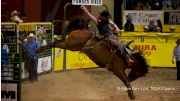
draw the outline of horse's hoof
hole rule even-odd
[[[135,96],[133,95],[131,95],[129,96],[131,100],[134,100],[135,98]]]
[[[136,99],[135,98],[135,96],[132,90],[129,90],[128,93],[129,98],[132,100]]]

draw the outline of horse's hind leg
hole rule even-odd
[[[37,52],[41,52],[48,49],[55,47],[65,49],[66,47],[66,41],[55,41],[51,43],[48,43],[48,45],[45,45],[40,47],[36,49]]]
[[[135,99],[135,95],[134,94],[131,86],[127,76],[123,70],[119,71],[121,70],[115,70],[117,71],[113,71],[116,76],[118,76],[119,79],[121,79],[127,88],[128,95],[132,101],[133,100]]]

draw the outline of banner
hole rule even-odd
[[[86,68],[99,67],[90,59],[88,59],[90,58],[83,53],[70,51],[67,50],[66,55],[66,69],[73,69]]]
[[[17,88],[18,88],[17,84],[5,83],[1,83],[1,101],[19,101],[17,97],[18,94],[16,93],[18,93]]]
[[[102,5],[102,0],[72,0],[72,4],[75,5]]]
[[[180,39],[180,33],[164,33],[142,32],[141,33],[137,32],[124,32],[121,37],[126,41],[131,40],[134,38],[134,42],[131,44],[131,48],[138,49],[142,51],[143,51],[144,55],[148,62],[151,67],[175,67],[175,64],[172,64],[171,62],[173,50],[176,45],[176,41],[179,37]]]
[[[160,19],[162,21],[163,12],[161,11],[124,11],[124,25],[126,22],[126,18],[127,16],[131,16],[132,19],[132,23],[135,25],[148,25],[151,19],[152,20],[156,20]]]
[[[51,56],[46,56],[48,57],[43,57],[38,59],[38,73],[45,72],[46,71],[50,71],[51,69]]]
[[[38,25],[38,27],[43,26],[45,26],[43,27],[47,30],[51,30],[52,28],[52,23],[50,22],[38,22],[40,23],[36,22],[38,23],[22,23],[18,24],[19,28],[19,31],[36,31],[36,25]]]
[[[147,60],[148,64],[152,67],[175,67],[175,64],[172,64],[171,60],[172,58],[173,48],[174,48],[176,44],[174,43],[149,43],[143,42],[145,43],[138,42],[134,42],[132,47],[136,49],[138,49],[142,51],[143,51],[143,53],[145,57]]]
[[[180,11],[171,11],[167,12],[164,12],[164,24],[175,24],[180,25]]]
[[[64,54],[64,50],[59,48],[55,48],[54,59],[54,71],[58,71],[63,70]]]
[[[144,31],[144,27],[145,25],[149,25],[149,21],[152,20],[156,20],[160,19],[162,23],[162,32],[171,32],[170,29],[174,27],[175,28],[175,32],[180,32],[180,28],[179,30],[180,24],[180,10],[174,10],[176,11],[170,10],[165,11],[161,10],[150,11],[142,10],[144,11],[140,10],[138,11],[132,10],[125,10],[123,14],[124,14],[123,17],[123,25],[125,25],[127,18],[131,17],[132,18],[132,22],[134,25],[135,31]]]
[[[1,30],[4,31],[15,31],[16,27],[16,23],[12,23],[14,22],[10,23],[2,22],[1,25]]]

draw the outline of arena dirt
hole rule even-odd
[[[38,82],[34,84],[27,82],[22,82],[21,89],[21,101],[130,101],[124,86],[121,80],[120,80],[114,75],[110,72],[105,69],[101,68],[94,68],[92,69],[91,69],[68,70],[64,72],[52,72],[45,74],[39,76],[39,78]],[[180,81],[176,81],[176,69],[164,68],[151,68],[149,72],[146,76],[147,77],[142,77],[135,81],[131,83],[132,87],[133,87],[136,98],[134,101],[180,101]]]

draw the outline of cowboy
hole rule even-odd
[[[114,28],[116,33],[122,33],[122,29],[121,31],[117,26],[110,18],[111,16],[109,12],[105,10],[102,12],[101,13],[99,17],[97,18],[92,15],[85,7],[86,6],[81,6],[81,8],[88,16],[97,26],[98,30],[100,35],[104,37],[105,40],[110,41],[111,45],[116,46],[117,46],[118,40],[118,38],[114,35],[109,26],[110,25]]]
[[[13,22],[22,23],[23,21],[23,19],[22,21],[18,15],[21,14],[15,10],[11,12],[11,19]]]
[[[39,46],[37,42],[35,40],[35,35],[32,33],[30,33],[28,37],[28,41],[25,47],[27,51],[28,60],[29,72],[29,80],[33,82],[37,82],[38,78],[37,70],[38,64],[38,52],[37,54],[36,50]]]
[[[122,39],[115,36],[111,29],[110,29],[109,25],[111,25],[114,29],[116,34],[117,33],[122,33],[123,31],[119,29],[115,23],[110,19],[111,17],[110,13],[109,12],[105,10],[102,12],[101,12],[99,17],[97,18],[92,15],[85,7],[86,6],[81,6],[81,8],[94,23],[96,24],[100,35],[103,36],[103,39],[109,42],[110,42],[113,47],[121,52],[121,55],[124,55],[127,59],[127,56],[126,55],[130,53],[126,50],[129,50],[125,47],[127,46],[123,44],[125,43],[118,43],[121,42]]]
[[[177,80],[180,80],[180,39],[177,39],[176,44],[177,44],[173,51],[172,60],[173,65],[174,63],[174,58],[176,58],[176,62],[177,72]]]

